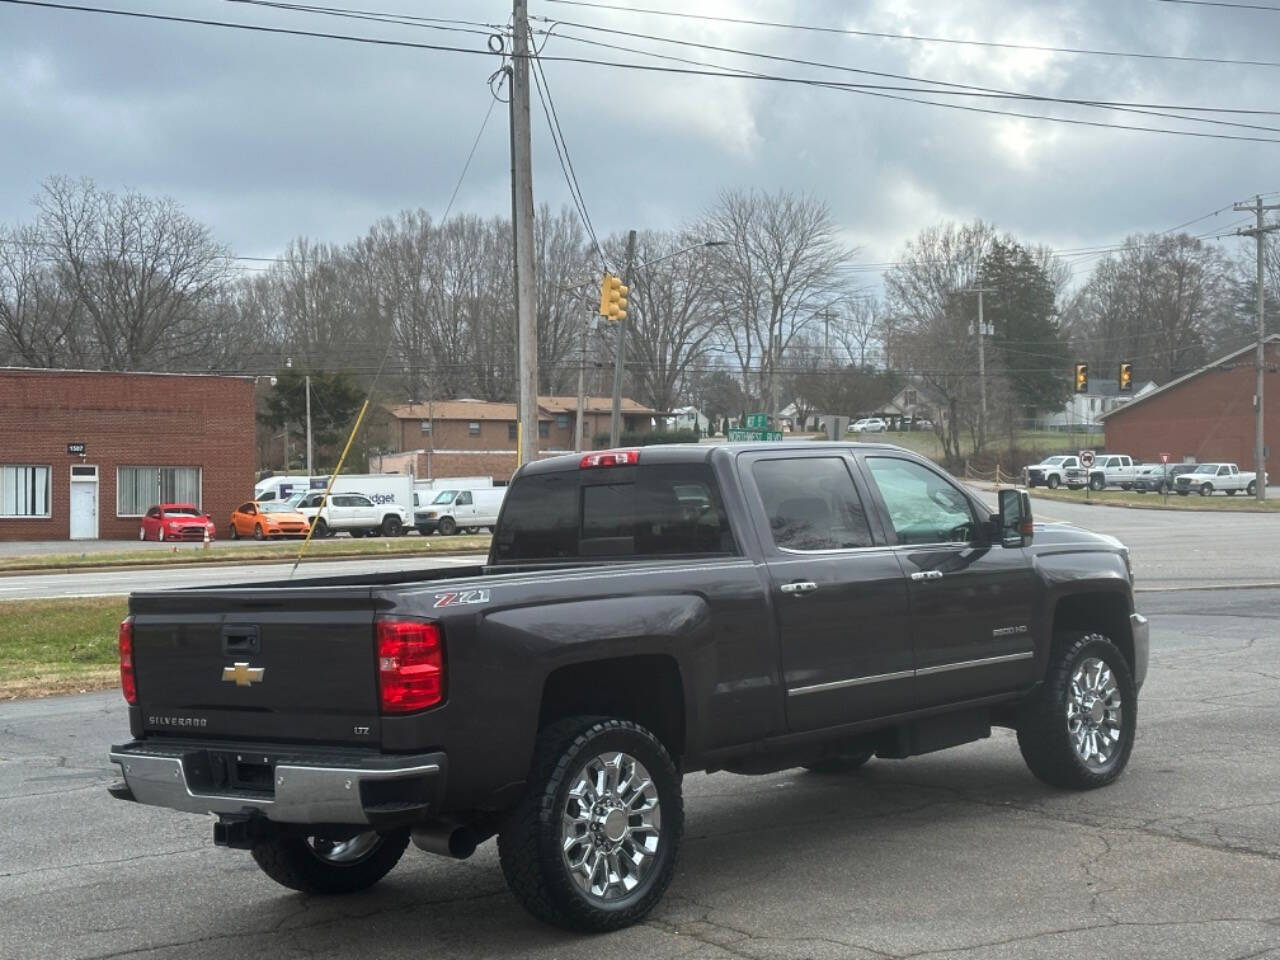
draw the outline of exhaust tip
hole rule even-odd
[[[480,839],[476,832],[469,825],[453,822],[436,822],[414,826],[410,832],[414,845],[426,852],[461,860],[465,860],[474,854]]]

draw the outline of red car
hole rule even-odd
[[[192,504],[170,503],[151,507],[140,521],[139,540],[176,541],[195,541],[214,540],[216,526],[204,512]]]

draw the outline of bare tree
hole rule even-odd
[[[36,204],[40,212],[39,229],[52,255],[58,261],[58,278],[92,325],[100,364],[109,369],[128,370],[148,366],[166,367],[199,366],[206,361],[207,334],[201,314],[230,280],[229,252],[211,239],[208,229],[185,214],[173,200],[128,193],[121,195],[99,190],[92,181],[54,177],[47,180]]]
[[[0,363],[15,363],[36,367],[86,367],[95,363],[91,332],[86,331],[84,314],[76,300],[69,296],[59,280],[56,265],[39,230],[31,225],[14,229],[0,228]]]
[[[727,347],[737,359],[747,392],[752,392],[751,378],[758,365],[759,390],[772,414],[778,405],[777,374],[778,360],[790,345],[814,323],[818,312],[838,302],[850,289],[844,270],[856,251],[841,242],[828,207],[813,197],[782,191],[770,194],[753,191],[724,191],[704,216],[695,232],[727,243],[710,251],[713,268],[713,295]]]

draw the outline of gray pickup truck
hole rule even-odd
[[[495,834],[508,886],[533,915],[568,928],[601,932],[634,923],[655,905],[671,879],[683,828],[682,774],[698,770],[761,773],[800,766],[820,774],[853,770],[873,758],[901,759],[988,737],[993,726],[1011,727],[1032,774],[1062,789],[1108,785],[1125,768],[1134,742],[1138,693],[1148,668],[1148,622],[1134,610],[1128,552],[1118,541],[1065,525],[1033,525],[1026,492],[1003,490],[995,513],[945,472],[912,453],[887,445],[790,443],[652,447],[541,460],[519,470],[504,503],[487,563],[471,568],[273,582],[133,594],[120,636],[121,674],[133,739],[110,750],[123,776],[110,790],[118,799],[214,816],[214,843],[248,851],[267,876],[296,891],[342,894],[371,886],[395,866],[410,842],[431,853],[462,858]]]

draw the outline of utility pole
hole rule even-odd
[[[532,179],[529,60],[528,0],[513,0],[513,20],[512,83],[510,98],[515,290],[517,345],[519,441],[518,460],[522,464],[536,459],[539,444],[537,391],[538,373],[534,263],[534,213]]]
[[[1257,305],[1258,321],[1256,350],[1255,421],[1255,447],[1256,499],[1261,502],[1266,499],[1266,468],[1264,426],[1265,315],[1264,252],[1265,233],[1280,230],[1280,224],[1264,225],[1264,213],[1271,210],[1280,210],[1280,204],[1264,205],[1260,196],[1256,196],[1254,204],[1234,204],[1233,209],[1237,211],[1253,211],[1257,216],[1256,228],[1236,230],[1237,235],[1254,237],[1257,251]]]
[[[306,400],[306,467],[309,480],[313,474],[312,451],[312,433],[310,376],[306,374],[305,378]]]
[[[610,446],[615,448],[620,445],[621,429],[621,394],[625,361],[627,318],[625,314],[618,323],[617,342],[613,385],[610,433]],[[636,234],[636,230],[630,230],[628,236],[626,251],[623,284],[629,290],[632,285],[632,272]]]
[[[996,292],[994,288],[975,287],[966,289],[966,293],[976,293],[978,297],[978,311],[977,330],[979,370],[980,406],[978,436],[980,447],[985,441],[985,427],[987,411],[984,338],[992,332],[984,322],[983,301],[984,294]],[[975,329],[971,325],[970,333]]]
[[[588,334],[592,313],[589,309],[583,320],[580,338],[579,365],[577,383],[577,414],[575,424],[576,437],[574,451],[582,452],[583,441],[585,408],[585,383]]]

